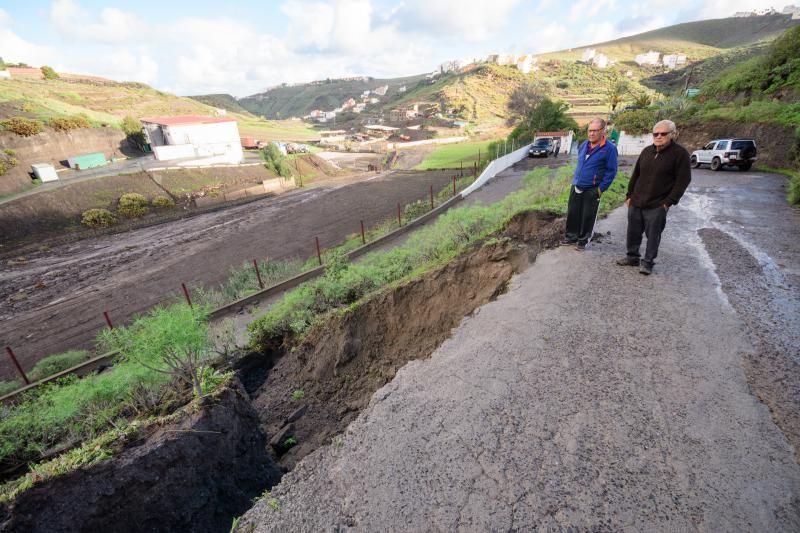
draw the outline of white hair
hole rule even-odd
[[[664,127],[664,126],[668,127],[670,132],[674,133],[676,130],[676,126],[674,122],[670,120],[662,120],[658,122],[653,126],[654,130],[659,127]]]

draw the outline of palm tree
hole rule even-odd
[[[628,84],[625,80],[619,79],[614,79],[611,83],[606,92],[607,100],[611,109],[611,112],[614,112],[619,104],[623,101],[624,97],[629,91]]]

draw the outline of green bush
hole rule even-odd
[[[162,208],[171,207],[175,205],[174,201],[170,198],[165,196],[158,196],[153,199],[152,204],[155,207]]]
[[[27,375],[33,381],[37,381],[77,365],[89,359],[89,353],[84,350],[75,350],[52,356],[47,357],[39,361]]]
[[[614,127],[620,131],[624,131],[629,134],[634,135],[649,133],[657,121],[655,110],[649,109],[638,109],[634,110],[624,111],[617,114],[614,118]]]
[[[56,71],[52,68],[48,66],[42,66],[41,71],[45,79],[50,80],[57,79],[60,77]]]
[[[148,212],[147,204],[148,204],[147,198],[138,193],[126,193],[120,197],[118,209],[122,215],[128,218],[137,218],[142,216]]]
[[[44,128],[42,123],[37,120],[28,119],[23,117],[12,117],[12,118],[2,121],[3,128],[7,130],[24,137],[32,136],[42,132]]]
[[[117,223],[116,217],[108,210],[100,208],[93,209],[90,209],[82,213],[82,224],[92,228],[108,227]]]
[[[262,158],[265,162],[265,167],[278,176],[283,177],[287,177],[291,175],[291,170],[285,156],[283,154],[277,146],[272,143],[270,143],[261,149],[261,154]]]
[[[50,121],[50,126],[57,131],[69,131],[74,129],[87,128],[91,128],[92,126],[86,116],[80,114],[71,116],[55,118]]]

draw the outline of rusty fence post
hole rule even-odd
[[[114,327],[110,319],[109,315],[107,311],[104,311],[103,314],[106,322],[109,329],[113,331]]]
[[[364,224],[363,220],[360,220],[360,225],[362,241],[362,244],[366,244],[365,233]]]
[[[190,307],[193,307],[189,292],[185,284],[186,283],[181,283],[182,288],[185,298],[187,302]]]
[[[31,384],[27,376],[23,370],[10,346],[6,346],[6,351],[8,355],[16,369],[23,379],[26,385]]]
[[[452,181],[453,192],[453,196],[457,195],[456,194],[456,176],[453,176]]]
[[[399,201],[397,204],[397,213],[398,225],[399,227],[402,226],[401,215],[401,209]]]
[[[319,238],[315,236],[316,252],[318,257],[319,265],[322,266],[323,262],[322,262],[320,245],[319,240]]]
[[[431,184],[430,189],[430,200],[431,210],[435,209],[434,208],[434,200],[433,191],[433,187]]]
[[[259,268],[256,259],[252,260],[254,266],[257,277],[258,282],[260,289],[264,289],[264,285],[261,276]]]

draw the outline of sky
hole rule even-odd
[[[768,8],[765,0],[652,0],[631,2],[620,0],[345,0],[211,1],[140,0],[123,2],[95,0],[0,0],[0,56],[7,62],[25,62],[33,66],[49,65],[58,71],[96,75],[120,81],[138,81],[178,95],[228,93],[241,98],[281,83],[302,83],[320,79],[350,76],[397,77],[427,73],[446,60],[480,58],[492,53],[539,53],[583,46],[688,21],[730,16],[736,11]],[[791,0],[774,5],[779,10]]]

